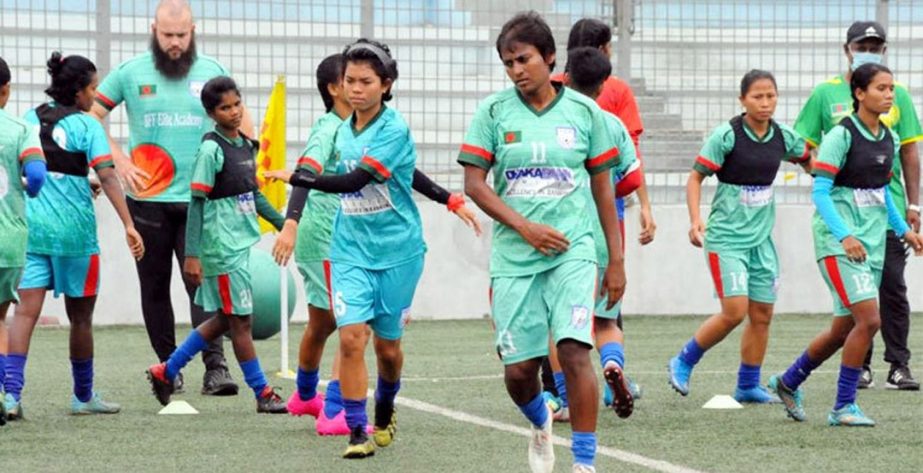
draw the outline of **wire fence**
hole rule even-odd
[[[791,124],[814,85],[847,69],[842,47],[847,26],[857,20],[879,19],[889,31],[887,61],[912,94],[923,85],[923,0],[781,0],[773,2],[714,0],[388,0],[203,0],[191,2],[197,25],[197,50],[216,58],[233,72],[256,119],[261,121],[276,75],[285,74],[288,87],[288,161],[293,163],[307,139],[312,123],[325,112],[315,87],[314,70],[320,60],[361,36],[376,38],[390,45],[400,69],[393,105],[407,118],[418,146],[420,168],[451,189],[461,188],[461,170],[455,163],[457,149],[478,102],[490,93],[510,86],[494,49],[494,40],[503,22],[517,11],[534,8],[546,17],[559,43],[559,66],[562,70],[567,30],[577,19],[593,16],[613,25],[616,71],[634,87],[645,125],[641,146],[655,203],[682,203],[685,175],[708,130],[740,111],[737,101],[739,78],[752,67],[774,71],[781,91],[776,119]],[[121,62],[149,49],[155,0],[0,0],[0,53],[13,69],[14,92],[8,109],[19,115],[46,99],[42,90],[48,85],[44,64],[52,50],[84,55],[95,61],[103,75]],[[781,202],[806,204],[809,179],[784,169],[778,180]],[[120,106],[110,117],[111,132],[119,141],[127,139],[127,122]]]

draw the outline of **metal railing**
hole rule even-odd
[[[646,128],[642,148],[656,202],[681,202],[683,178],[707,131],[739,111],[738,80],[750,68],[768,69],[777,75],[781,96],[776,119],[791,124],[813,85],[846,70],[842,45],[848,24],[859,19],[878,19],[889,29],[888,63],[912,93],[923,85],[923,0],[783,0],[767,2],[720,0],[330,0],[204,0],[192,2],[199,51],[215,57],[233,72],[256,119],[261,120],[276,75],[285,74],[288,86],[288,158],[293,163],[306,141],[311,125],[324,111],[315,88],[314,69],[321,59],[363,35],[389,43],[400,68],[393,105],[408,119],[418,145],[419,166],[449,188],[461,188],[461,170],[455,163],[457,149],[478,102],[490,93],[510,86],[492,44],[502,23],[517,11],[530,8],[541,12],[553,27],[559,45],[559,70],[563,68],[564,46],[570,24],[582,17],[600,18],[613,25],[615,70],[635,87]],[[43,65],[52,50],[89,56],[103,73],[147,49],[156,0],[2,0],[0,14],[0,54],[13,67],[14,93],[9,108],[18,115],[46,99],[42,91],[48,82]],[[805,204],[806,178],[780,176],[781,200]],[[120,108],[111,117],[111,132],[124,140],[128,127]]]

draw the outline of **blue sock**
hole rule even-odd
[[[389,404],[393,404],[395,398],[400,388],[400,379],[395,382],[390,382],[385,380],[379,376],[378,379],[377,388],[375,392],[375,397],[376,403]]]
[[[545,404],[544,398],[540,392],[539,394],[526,404],[519,407],[521,411],[532,424],[540,428],[544,426],[548,419],[548,409]]]
[[[572,434],[572,451],[574,458],[574,463],[593,466],[595,461],[595,456],[597,448],[597,440],[595,432],[576,432],[575,430]]]
[[[553,375],[554,380],[555,388],[562,403],[562,407],[569,407],[567,396],[565,377],[563,372],[554,372]]]
[[[738,376],[738,382],[737,387],[742,390],[746,390],[758,387],[760,383],[761,365],[750,365],[741,363],[739,367]]]
[[[260,364],[259,359],[255,357],[254,359],[239,363],[240,367],[243,371],[246,384],[252,389],[256,397],[259,398],[268,383],[262,370]]]
[[[88,402],[92,396],[93,378],[93,358],[84,360],[79,360],[71,359],[72,371],[72,375],[74,383],[74,394],[80,402]]]
[[[368,419],[366,409],[366,399],[364,398],[360,400],[344,399],[343,402],[346,413],[346,422],[348,427],[352,430],[358,427],[365,429],[365,427],[368,423]]]
[[[299,397],[302,401],[308,401],[312,399],[316,396],[316,390],[319,380],[319,370],[315,369],[310,371],[306,371],[299,367],[296,376],[296,384]]]
[[[617,342],[609,342],[599,348],[601,363],[604,367],[609,361],[615,362],[620,368],[624,368],[625,361],[624,358],[624,349],[622,344]]]
[[[783,384],[788,388],[795,391],[808,377],[813,370],[820,365],[812,361],[808,356],[806,350],[786,371],[783,375],[782,380]]]
[[[3,390],[3,384],[5,379],[6,369],[6,354],[0,354],[0,392],[4,391]]]
[[[203,350],[207,345],[207,341],[194,329],[176,350],[170,356],[166,363],[166,377],[169,381],[175,379],[180,370],[188,364],[196,354]]]
[[[343,400],[339,380],[334,380],[329,383],[325,394],[324,407],[324,414],[328,419],[332,419],[344,409]]]
[[[15,353],[10,353],[7,355],[6,368],[6,376],[4,382],[4,389],[5,393],[12,395],[17,402],[21,399],[21,394],[24,384],[24,371],[28,355]]]
[[[834,409],[840,409],[846,405],[854,403],[856,399],[856,394],[858,382],[862,371],[862,367],[856,368],[851,367],[841,364],[840,369],[837,390],[837,397]]]
[[[693,337],[687,343],[680,352],[678,356],[687,364],[694,367],[701,359],[705,352]]]

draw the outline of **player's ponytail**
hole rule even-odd
[[[342,79],[344,67],[344,59],[343,55],[338,53],[326,57],[318,66],[316,72],[316,84],[325,106],[327,113],[334,109],[335,104],[334,99],[328,90],[328,85],[339,83]]]
[[[46,64],[48,74],[51,78],[51,84],[44,92],[58,103],[65,106],[75,106],[77,93],[85,88],[92,82],[97,70],[95,65],[87,58],[76,55],[64,57],[60,52],[54,51]]]

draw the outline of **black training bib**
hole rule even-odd
[[[49,172],[54,172],[81,177],[87,177],[89,173],[89,167],[86,153],[68,151],[60,147],[53,139],[53,131],[55,126],[66,117],[83,112],[75,107],[55,106],[45,103],[36,108],[35,112],[40,122],[40,130],[39,135]]]
[[[203,141],[210,140],[216,142],[220,147],[224,156],[224,163],[221,171],[215,175],[215,183],[208,195],[209,200],[214,200],[239,195],[259,190],[256,178],[256,167],[254,152],[258,147],[258,143],[242,134],[241,135],[244,139],[244,146],[236,147],[213,131],[203,135]]]
[[[725,157],[723,165],[716,175],[720,182],[737,185],[767,186],[773,183],[781,163],[785,155],[785,141],[781,129],[774,121],[770,121],[771,128],[774,132],[772,138],[765,142],[756,142],[749,138],[744,130],[743,115],[733,117],[729,122],[735,134],[735,143],[733,148]]]

